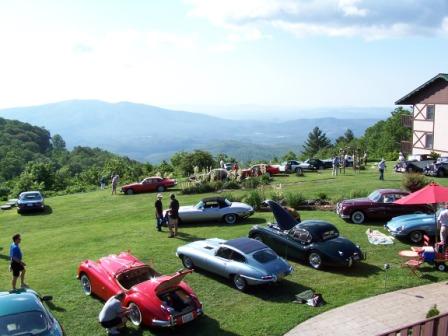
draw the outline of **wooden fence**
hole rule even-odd
[[[408,325],[383,333],[377,336],[448,336],[448,312],[431,318],[427,319]]]

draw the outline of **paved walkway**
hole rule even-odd
[[[349,304],[326,312],[312,318],[300,324],[284,335],[287,336],[299,336],[342,335],[346,336],[355,335],[375,335],[408,324],[422,320],[426,318],[426,313],[435,303],[441,313],[448,312],[448,285],[446,281],[428,285],[406,289],[379,295]]]

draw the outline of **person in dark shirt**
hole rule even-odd
[[[170,233],[169,238],[175,237],[177,235],[178,225],[178,219],[179,203],[174,194],[170,194],[171,203],[170,201],[169,216],[169,229]]]
[[[155,209],[156,223],[156,227],[158,231],[162,231],[163,215],[162,193],[161,195],[160,192],[157,196],[157,200],[155,202]]]

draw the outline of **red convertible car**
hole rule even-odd
[[[342,201],[337,204],[336,209],[337,214],[342,218],[346,220],[350,220],[356,224],[360,224],[367,220],[389,220],[393,217],[406,214],[419,213],[433,213],[431,206],[425,204],[411,205],[402,205],[396,204],[393,202],[405,196],[409,195],[409,192],[397,189],[377,189],[365,198],[351,199]]]
[[[279,174],[281,172],[280,171],[279,167],[273,166],[266,164],[256,164],[258,165],[254,165],[251,167],[246,169],[242,169],[241,173],[241,177],[244,178],[249,177],[260,176],[264,174],[273,175]]]
[[[102,258],[97,261],[86,260],[79,265],[78,276],[85,294],[89,295],[93,294],[102,299],[106,300],[120,292],[125,291],[124,306],[133,308],[129,318],[135,326],[142,324],[153,327],[170,327],[184,324],[193,320],[202,314],[202,305],[191,288],[181,280],[192,270],[182,270],[172,275],[161,275],[149,266],[143,263],[129,253],[123,252],[118,255],[110,255]]]
[[[122,186],[121,191],[129,195],[136,193],[152,192],[156,191],[161,192],[165,191],[167,188],[175,186],[178,182],[174,179],[165,178],[157,177],[148,177],[139,182],[133,183],[126,185]]]

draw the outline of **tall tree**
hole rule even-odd
[[[316,126],[308,135],[308,138],[303,147],[304,148],[303,153],[310,157],[312,157],[320,150],[331,146],[331,141],[327,137],[325,133]]]
[[[354,135],[352,130],[351,129],[347,129],[344,134],[345,141],[348,143],[350,142],[354,139]]]

